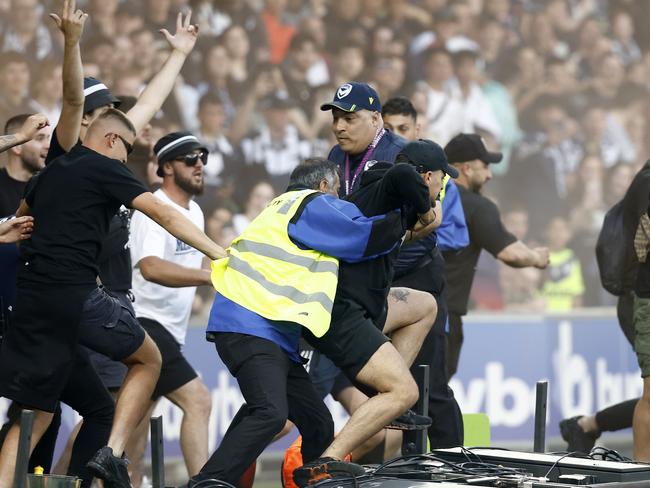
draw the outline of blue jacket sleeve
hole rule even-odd
[[[357,262],[371,259],[390,252],[398,246],[404,232],[400,209],[385,214],[366,218],[355,204],[327,195],[319,195],[308,202],[297,220],[289,224],[288,232],[291,239],[301,247],[316,250],[348,262]]]
[[[459,250],[469,245],[469,236],[463,208],[459,193],[455,184],[448,180],[445,190],[445,197],[442,203],[443,215],[443,219],[440,227],[436,230],[438,245],[441,251]]]

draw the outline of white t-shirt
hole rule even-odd
[[[133,266],[133,291],[135,298],[134,306],[137,317],[147,318],[158,322],[168,330],[179,344],[184,344],[187,327],[195,294],[196,287],[170,288],[145,280],[138,266],[141,259],[152,256],[190,268],[200,268],[203,256],[200,252],[173,236],[155,222],[137,210],[132,217],[130,227],[130,249]],[[172,206],[190,220],[200,229],[204,230],[204,216],[197,202],[191,201],[189,211],[171,201],[161,188],[153,193],[164,202]]]

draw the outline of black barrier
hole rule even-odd
[[[151,449],[152,471],[152,488],[165,488],[164,459],[163,433],[162,420],[162,416],[150,418],[151,438]]]
[[[534,452],[541,453],[545,452],[545,445],[546,423],[547,411],[548,381],[538,381],[536,385],[536,401],[534,427]]]
[[[415,410],[418,415],[428,416],[429,379],[429,365],[419,365],[416,371],[415,379],[419,387],[420,395]],[[426,429],[404,431],[403,454],[419,454],[427,452],[428,430]]]
[[[14,488],[24,488],[27,475],[30,452],[30,448],[32,433],[34,412],[31,410],[23,410],[21,414],[20,425],[20,433],[14,476]]]

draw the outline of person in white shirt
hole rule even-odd
[[[416,91],[423,93],[426,97],[426,107],[424,115],[423,137],[433,140],[444,146],[448,141],[463,130],[463,107],[452,95],[450,85],[454,75],[453,66],[450,53],[444,49],[435,47],[428,50],[424,55],[424,80],[418,83]]]
[[[189,476],[195,475],[208,459],[208,426],[211,403],[209,391],[182,353],[182,349],[197,285],[211,285],[209,270],[202,269],[202,253],[180,241],[139,212],[135,212],[131,221],[130,248],[133,266],[133,293],[135,297],[134,307],[138,320],[156,343],[162,355],[161,375],[153,393],[151,409],[155,401],[163,395],[183,411],[180,439],[181,446]],[[157,174],[163,178],[162,186],[154,195],[180,212],[202,230],[204,226],[204,214],[192,198],[203,191],[203,169],[208,159],[208,151],[196,137],[187,132],[175,132],[162,137],[153,147],[159,163]],[[135,464],[140,461],[146,444],[146,423],[132,437],[130,455]]]

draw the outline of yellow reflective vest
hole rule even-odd
[[[289,191],[274,199],[249,225],[240,236],[235,239],[227,250],[228,257],[212,262],[211,278],[214,288],[223,296],[269,320],[287,321],[299,324],[307,328],[317,337],[323,336],[329,328],[338,279],[338,259],[311,249],[302,249],[292,242],[288,233],[288,226],[304,199],[316,191],[312,190]]]

